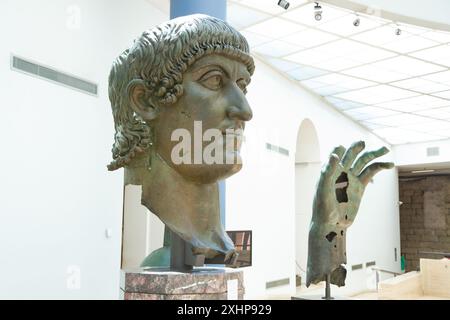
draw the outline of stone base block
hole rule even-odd
[[[219,300],[242,299],[245,291],[243,285],[243,272],[236,269],[199,267],[187,273],[172,271],[161,268],[141,268],[130,270],[122,270],[121,283],[121,287],[122,299],[128,300]]]

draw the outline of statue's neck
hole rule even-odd
[[[184,178],[174,169],[165,162],[156,152],[152,152],[151,159],[151,169],[144,172],[142,183],[142,204],[148,208],[173,230],[186,237],[185,240],[195,238],[201,238],[210,231],[220,226],[218,183],[203,184],[195,183]]]
[[[161,219],[163,223],[194,247],[194,254],[203,254],[208,258],[212,258],[219,254],[227,255],[235,250],[234,245],[221,224],[219,206],[219,194],[217,182],[206,184],[196,183],[186,179],[154,152],[150,155],[140,156],[132,166],[127,166],[125,173],[125,183],[142,185],[141,203]],[[149,156],[150,158],[151,169],[149,169]]]

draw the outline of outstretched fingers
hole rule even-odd
[[[359,141],[354,143],[350,146],[350,147],[346,152],[342,160],[342,164],[345,169],[350,169],[350,168],[357,156],[365,147],[365,142],[363,141]]]
[[[383,147],[379,149],[378,150],[365,152],[356,162],[352,169],[351,170],[353,174],[358,175],[360,174],[363,169],[367,164],[373,160],[386,154],[389,152],[389,148]]]
[[[394,163],[390,162],[377,162],[370,165],[362,171],[362,172],[359,176],[360,181],[363,185],[367,185],[375,175],[375,174],[384,169],[390,169],[394,167]]]
[[[332,152],[330,153],[333,154],[337,155],[339,159],[342,159],[346,150],[346,148],[341,145],[339,146],[334,148]]]
[[[320,186],[319,189],[322,189],[324,185],[328,184],[332,182],[332,178],[334,175],[339,165],[340,159],[336,154],[332,153],[327,164],[322,170],[322,171],[319,183]]]

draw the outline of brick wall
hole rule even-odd
[[[429,177],[399,182],[400,195],[399,199],[404,203],[400,206],[401,252],[406,257],[406,271],[417,270],[420,257],[434,258],[439,256],[426,256],[419,253],[424,251],[441,252],[450,252],[450,177],[442,176]]]

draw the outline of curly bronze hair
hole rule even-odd
[[[254,63],[252,58],[249,54],[249,47],[245,38],[237,31],[224,21],[210,16],[197,14],[170,20],[144,32],[134,43],[132,47],[124,51],[113,63],[109,78],[109,94],[115,125],[115,140],[112,150],[113,160],[108,166],[108,170],[115,170],[128,164],[137,154],[142,153],[151,146],[151,127],[131,108],[127,88],[131,81],[138,79],[143,80],[149,93],[154,96],[161,105],[169,105],[175,103],[179,97],[183,95],[183,88],[182,84],[183,74],[191,64],[203,56],[213,54],[220,54],[241,61],[246,65],[251,76],[254,71]]]

